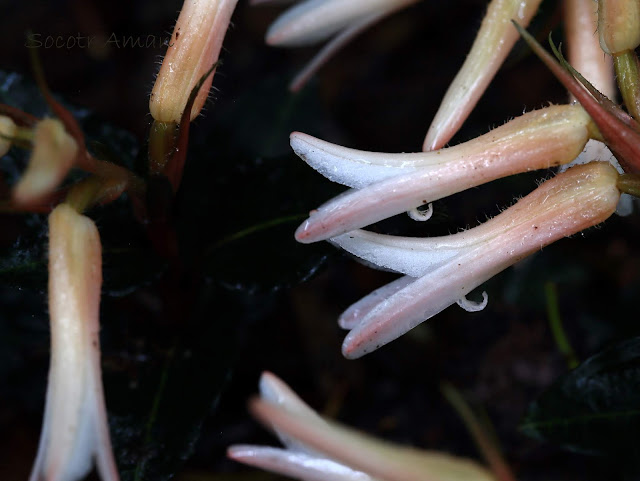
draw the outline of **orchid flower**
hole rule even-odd
[[[522,172],[565,164],[574,159],[583,149],[590,136],[591,121],[582,108],[576,105],[552,106],[525,114],[486,134],[463,144],[433,152],[396,154],[366,152],[340,147],[300,133],[293,133],[291,137],[292,148],[302,159],[331,180],[354,188],[320,207],[296,230],[297,241],[307,243],[327,239],[373,223],[404,211],[411,211],[422,205],[492,180]]]
[[[320,67],[337,51],[367,28],[396,11],[408,6],[418,0],[359,0],[355,1],[335,0],[304,0],[287,10],[275,20],[266,33],[266,43],[273,46],[292,47],[311,45],[332,38],[296,77],[289,88],[294,91],[299,90]]]
[[[322,481],[330,479],[337,481],[496,481],[487,469],[473,461],[437,452],[397,446],[374,439],[322,418],[299,398],[287,385],[271,373],[264,372],[260,380],[261,398],[250,402],[250,410],[263,424],[273,430],[285,445],[286,449],[247,445],[230,446],[227,454],[231,459],[305,481]]]
[[[222,45],[237,0],[185,0],[184,4],[174,28],[168,48],[150,97],[150,111],[155,121],[179,123],[192,90],[201,78],[217,62]],[[208,96],[213,77],[212,72],[201,87],[191,109],[190,116],[191,121],[198,116]]]
[[[449,236],[429,238],[407,238],[356,231],[333,238],[332,242],[347,251],[379,267],[401,273],[405,276],[374,292],[349,308],[338,321],[342,327],[351,330],[341,347],[346,358],[357,358],[378,348],[391,341],[457,302],[464,308],[471,311],[482,309],[486,305],[487,297],[483,292],[483,303],[477,304],[466,300],[465,296],[476,287],[519,260],[556,241],[603,222],[614,212],[620,195],[616,184],[619,174],[609,163],[595,162],[575,167],[549,180],[514,205],[480,226]]]
[[[76,481],[81,479],[91,470],[94,460],[103,481],[117,481],[119,477],[112,452],[101,378],[99,334],[99,309],[101,282],[101,243],[95,223],[66,204],[61,204],[52,211],[49,217],[49,307],[51,323],[51,359],[44,417],[38,452],[29,481]]]

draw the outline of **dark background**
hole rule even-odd
[[[263,45],[264,32],[281,8],[251,6],[240,0],[214,81],[215,90],[204,115],[192,124],[191,152],[174,212],[187,272],[177,275],[156,257],[136,263],[149,246],[124,202],[88,213],[97,222],[107,252],[110,245],[131,247],[131,258],[105,259],[105,293],[102,303],[104,378],[116,453],[125,479],[175,479],[190,481],[275,478],[225,460],[225,447],[235,443],[278,443],[246,413],[246,400],[255,393],[262,370],[275,372],[318,411],[388,440],[480,459],[468,431],[438,390],[443,381],[455,385],[473,404],[486,410],[519,480],[555,479],[576,480],[623,479],[608,461],[570,453],[519,434],[518,424],[529,404],[568,369],[549,330],[543,286],[550,281],[557,286],[561,316],[578,357],[583,360],[616,341],[639,333],[633,306],[640,281],[637,217],[610,219],[604,226],[556,243],[486,283],[490,305],[480,313],[467,313],[455,306],[386,347],[358,361],[343,360],[339,350],[343,335],[335,320],[347,306],[394,277],[390,274],[374,271],[326,246],[296,246],[291,237],[298,221],[227,243],[230,235],[281,216],[299,216],[340,191],[290,153],[287,134],[294,129],[354,148],[394,152],[419,150],[431,118],[471,44],[485,10],[485,1],[422,2],[379,23],[341,51],[299,95],[287,93],[286,84],[316,49],[275,49]],[[34,279],[4,277],[0,297],[0,480],[26,479],[37,448],[49,360],[44,262]],[[142,150],[151,123],[147,101],[164,48],[104,48],[38,48],[50,89],[88,116],[86,126],[105,142],[116,136],[95,126],[103,120]],[[180,5],[174,1],[112,1],[0,2],[0,67],[28,84],[31,76],[25,40],[26,30],[46,36],[169,36]],[[529,110],[567,99],[562,87],[520,43],[453,142],[460,143]],[[387,232],[420,235],[444,234],[476,224],[528,192],[549,173],[539,172],[492,183],[435,203],[434,220],[417,226],[402,217],[376,227]],[[1,242],[8,253],[31,241],[45,248],[44,216],[2,215]],[[560,38],[558,2],[548,1],[534,27],[543,36],[553,27]]]

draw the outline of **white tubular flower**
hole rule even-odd
[[[192,90],[203,75],[217,62],[224,38],[237,0],[185,0],[171,38],[169,46],[151,94],[149,107],[154,120],[162,122],[179,122]],[[208,96],[213,77],[213,72],[202,85],[193,105],[190,117],[191,121],[198,116]]]
[[[510,20],[515,19],[520,25],[527,26],[542,0],[492,0],[483,21],[480,29],[468,56],[446,93],[425,138],[423,150],[427,151],[441,148],[452,138],[466,119],[493,78],[519,36]]]
[[[291,89],[295,91],[302,87],[306,82],[335,52],[368,27],[394,12],[416,2],[418,0],[360,0],[356,1],[334,0],[304,0],[284,12],[269,28],[266,34],[266,43],[273,46],[286,47],[295,47],[315,44],[333,37],[327,44],[296,77],[291,85]]]
[[[0,116],[0,157],[4,156],[9,150],[11,146],[11,140],[8,139],[12,138],[15,134],[16,130],[16,125],[10,117],[4,116]]]
[[[20,205],[25,205],[36,202],[57,188],[73,165],[78,149],[77,144],[71,135],[67,133],[62,123],[58,119],[47,118],[38,122],[34,130],[34,147],[29,160],[28,167],[13,190],[13,200]]]
[[[552,106],[525,114],[486,134],[463,144],[433,152],[398,154],[364,152],[338,146],[295,132],[291,137],[292,148],[302,159],[331,180],[355,187],[315,210],[296,232],[296,240],[307,243],[328,239],[444,197],[493,180],[518,173],[568,163],[580,154],[589,137],[590,117],[577,105]]]
[[[341,326],[351,330],[344,341],[342,349],[346,358],[358,358],[393,340],[456,302],[468,310],[479,310],[487,304],[486,292],[482,303],[476,304],[464,299],[469,292],[514,263],[551,243],[603,222],[614,212],[620,195],[616,185],[618,173],[610,164],[601,161],[575,167],[545,182],[533,192],[494,218],[475,228],[449,236],[422,239],[390,236],[361,231],[356,231],[334,238],[332,242],[353,254],[380,267],[405,274],[405,276],[374,292],[348,309],[339,320]]]
[[[228,456],[232,459],[304,481],[374,481],[378,480],[397,481],[496,481],[487,469],[472,461],[437,452],[397,446],[374,439],[322,418],[308,406],[285,384],[271,373],[263,373],[260,383],[261,399],[252,402],[250,408],[254,415],[264,424],[275,431],[285,444],[288,449],[244,445],[230,446]]]
[[[99,305],[102,276],[100,239],[95,223],[66,204],[62,204],[53,210],[49,218],[50,243],[49,252],[49,306],[51,325],[51,360],[44,417],[38,453],[29,481],[79,481],[91,470],[95,458],[97,469],[103,481],[118,481],[119,477],[112,453],[101,378],[99,335]]]

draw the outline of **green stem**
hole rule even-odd
[[[640,120],[640,74],[638,66],[638,59],[634,51],[624,51],[613,56],[615,70],[617,83],[622,95],[624,103],[629,113],[636,120]]]
[[[640,174],[624,174],[619,176],[617,182],[616,186],[621,192],[626,193],[632,195],[636,197],[640,197]]]
[[[556,286],[551,282],[546,282],[544,289],[546,299],[547,313],[554,340],[559,350],[565,358],[569,368],[573,369],[578,366],[579,362],[564,330],[559,310]]]
[[[444,396],[456,411],[471,434],[473,439],[498,481],[517,481],[511,469],[504,459],[496,442],[487,433],[493,431],[490,425],[484,425],[478,419],[468,404],[458,390],[449,384],[442,384],[441,389]]]

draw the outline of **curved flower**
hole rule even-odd
[[[103,481],[117,481],[119,477],[111,449],[101,377],[99,337],[99,306],[102,277],[101,264],[101,243],[95,223],[66,204],[61,204],[52,211],[49,218],[49,305],[51,324],[51,357],[45,411],[38,452],[29,481],[76,481],[82,479],[91,469],[95,458],[97,469]]]
[[[332,239],[333,243],[361,258],[380,267],[405,274],[405,276],[376,291],[355,304],[342,315],[339,322],[341,326],[351,330],[344,341],[342,350],[346,358],[357,358],[393,340],[456,302],[469,310],[480,310],[486,302],[486,293],[480,306],[463,299],[470,291],[514,263],[551,243],[602,222],[614,212],[620,195],[616,185],[618,173],[609,163],[595,162],[575,167],[547,181],[530,194],[502,213],[478,227],[449,236],[422,239],[388,236],[362,231],[355,231]]]
[[[437,452],[397,446],[374,439],[322,418],[308,406],[285,384],[273,374],[264,372],[260,381],[261,399],[251,401],[250,409],[261,422],[275,431],[288,449],[283,449],[259,446],[241,445],[231,446],[227,453],[231,459],[306,481],[324,481],[329,479],[339,481],[373,481],[380,479],[391,481],[496,481],[487,469],[472,461]]]
[[[293,133],[291,137],[292,149],[304,160],[329,179],[355,188],[333,199],[312,212],[309,218],[296,230],[297,241],[307,243],[322,240],[339,235],[469,188],[509,175],[568,163],[580,154],[590,135],[591,122],[587,114],[577,105],[552,106],[525,114],[486,134],[463,144],[433,152],[398,154],[374,153],[340,147],[300,133]]]
[[[517,19],[520,24],[527,26],[542,0],[492,0],[467,58],[446,93],[426,135],[423,150],[427,151],[441,148],[453,137],[475,106],[518,38],[518,34],[511,24],[511,19]]]
[[[315,44],[333,37],[302,71],[296,76],[291,85],[291,90],[295,91],[301,88],[308,80],[332,55],[353,38],[370,26],[394,12],[416,2],[418,0],[361,0],[355,1],[333,0],[304,0],[287,10],[275,20],[266,33],[266,43],[273,46],[290,47],[302,46]]]
[[[68,133],[60,120],[50,118],[46,118],[36,124],[34,131],[34,148],[30,157],[28,167],[13,190],[13,198],[16,203],[24,205],[36,202],[57,188],[73,165],[78,149],[78,145],[72,136]]]

